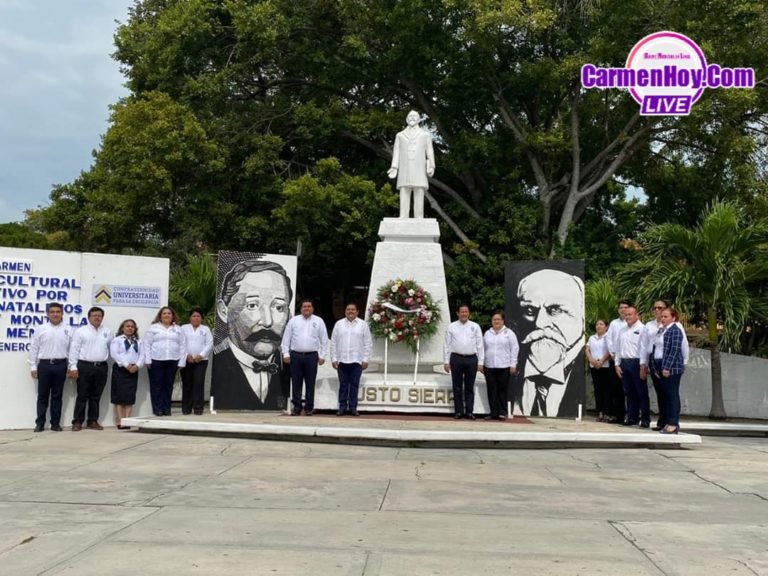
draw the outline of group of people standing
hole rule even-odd
[[[180,326],[178,315],[171,307],[165,306],[160,309],[142,339],[136,322],[132,319],[123,320],[115,334],[103,324],[104,309],[94,306],[87,311],[87,324],[74,329],[64,325],[62,304],[52,303],[47,306],[48,322],[35,331],[29,350],[29,362],[32,378],[38,380],[37,414],[35,432],[44,431],[49,404],[51,430],[60,432],[63,388],[67,377],[75,381],[77,392],[71,430],[80,431],[84,427],[101,431],[99,407],[103,391],[108,381],[110,358],[113,362],[111,381],[111,402],[115,407],[117,429],[126,429],[121,420],[130,416],[135,403],[140,368],[146,367],[148,371],[152,409],[155,416],[171,415],[171,396],[177,369],[181,368],[182,384],[182,411],[186,414],[203,412],[205,371],[213,345],[212,333],[204,324],[202,310],[195,308],[190,312],[188,324]]]
[[[145,366],[148,371],[152,409],[155,416],[170,416],[173,384],[179,368],[182,376],[182,413],[203,413],[205,373],[213,345],[212,333],[203,323],[203,312],[196,308],[190,312],[188,324],[181,325],[177,313],[168,305],[161,308],[141,339],[136,321],[124,319],[115,335],[103,324],[104,310],[94,306],[87,312],[88,323],[75,329],[63,324],[63,306],[53,302],[47,306],[48,323],[36,330],[28,353],[32,378],[38,381],[36,432],[44,430],[49,403],[51,430],[61,431],[62,390],[67,377],[76,381],[77,393],[71,430],[100,429],[99,406],[112,359],[111,401],[115,406],[117,428],[125,429],[121,421],[131,415],[136,396],[139,371]],[[654,429],[671,435],[679,431],[680,400],[679,385],[688,356],[688,342],[675,310],[661,299],[653,304],[654,319],[644,324],[632,304],[624,299],[618,305],[619,316],[609,324],[599,319],[585,349],[592,376],[599,420],[650,428],[650,404],[646,377],[650,375],[658,398],[659,416]],[[316,375],[328,352],[339,379],[338,415],[358,415],[358,395],[362,372],[367,368],[373,345],[370,330],[352,301],[345,306],[345,317],[335,323],[330,340],[323,320],[315,315],[312,300],[306,299],[300,302],[300,313],[287,322],[280,346],[283,363],[291,373],[291,415],[313,415]],[[455,418],[475,420],[474,408],[476,372],[485,373],[490,411],[486,419],[507,419],[510,380],[517,370],[520,348],[515,332],[506,326],[503,312],[493,312],[491,326],[484,334],[478,324],[470,320],[470,306],[459,305],[456,319],[445,332],[444,369],[451,375]]]
[[[680,428],[680,383],[689,355],[688,342],[676,310],[663,300],[657,300],[653,305],[654,318],[645,324],[640,320],[637,309],[627,300],[619,300],[618,315],[608,326],[603,319],[596,322],[594,335],[589,338],[586,348],[586,353],[592,376],[599,420],[618,423],[628,426],[638,425],[644,428],[650,428],[650,400],[646,377],[650,375],[657,397],[659,417],[653,429],[666,434],[677,434]]]
[[[506,420],[508,413],[508,391],[511,377],[517,372],[519,345],[515,333],[505,325],[504,313],[497,311],[493,313],[491,319],[491,328],[483,334],[479,325],[470,319],[470,307],[464,304],[459,306],[457,311],[458,319],[449,325],[445,335],[444,356],[444,369],[451,374],[454,404],[454,418],[475,420],[474,409],[474,387],[477,372],[484,373],[487,385],[489,412],[485,419]]]
[[[345,317],[336,322],[329,341],[324,321],[314,314],[313,301],[306,299],[300,302],[300,312],[287,323],[281,344],[283,363],[290,368],[292,388],[290,414],[294,416],[303,415],[310,416],[314,414],[314,395],[318,366],[323,365],[329,345],[332,367],[337,370],[339,381],[338,416],[349,415],[358,416],[358,394],[362,372],[367,369],[373,345],[371,333],[367,323],[358,317],[359,311],[354,301],[345,305]]]

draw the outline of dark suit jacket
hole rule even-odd
[[[565,384],[566,388],[556,415],[549,415],[560,417],[576,417],[578,413],[578,404],[585,404],[585,392],[586,394],[584,363],[584,353],[583,348],[574,361],[565,370],[566,380]],[[522,400],[526,360],[528,351],[522,346],[518,364],[518,371],[511,383],[512,389],[509,397],[519,409],[522,404]]]
[[[684,371],[684,362],[682,352],[682,341],[684,337],[681,329],[676,324],[671,324],[665,331],[663,335],[663,347],[662,370],[669,370],[671,374],[682,374]]]
[[[230,348],[213,355],[211,394],[214,398],[214,408],[224,410],[281,410],[286,408],[289,386],[287,370],[280,370],[270,378],[266,400],[259,399],[253,391],[243,371],[243,367],[235,357]],[[278,353],[277,364],[281,365]]]

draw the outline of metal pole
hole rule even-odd
[[[417,381],[418,367],[419,363],[420,341],[420,337],[417,341],[415,360],[413,385],[414,384],[415,385]]]

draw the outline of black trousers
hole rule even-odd
[[[508,389],[511,376],[510,372],[510,368],[486,368],[484,372],[487,385],[488,396],[490,412],[491,417],[506,416],[508,411]]]
[[[613,416],[620,422],[624,421],[626,412],[625,405],[625,397],[622,378],[617,375],[615,369],[615,363],[613,359],[609,360],[610,366],[610,371],[609,394],[611,411],[609,414]]]
[[[652,354],[648,360],[648,371],[652,381],[657,398],[658,412],[658,417],[656,426],[663,428],[668,422],[668,417],[666,413],[666,406],[667,400],[664,396],[664,391],[660,382],[660,373],[661,361],[657,362]]]
[[[187,414],[193,410],[197,413],[202,413],[204,405],[204,384],[208,361],[205,360],[198,363],[188,364],[180,370],[182,383],[182,413]]]
[[[171,415],[171,405],[173,386],[178,366],[178,360],[153,360],[148,371],[150,387],[150,398],[154,415]]]
[[[314,400],[316,377],[318,369],[318,352],[306,353],[296,352],[290,351],[290,366],[292,385],[292,413],[300,413],[302,406],[302,388],[305,384],[305,394],[304,407],[305,411],[312,411],[314,408]]]
[[[67,359],[57,360],[40,360],[37,367],[38,379],[37,414],[36,423],[37,427],[44,427],[50,398],[50,421],[52,426],[60,426],[63,390],[67,373]]]
[[[596,408],[599,414],[613,416],[615,416],[617,410],[613,404],[615,395],[611,389],[612,384],[611,380],[615,374],[615,370],[613,374],[609,366],[605,368],[590,368],[593,383]]]
[[[646,380],[640,378],[640,368],[639,359],[631,359],[627,358],[621,360],[622,377],[627,405],[626,422],[633,424],[648,424],[650,421],[649,398]]]
[[[462,415],[473,413],[474,405],[474,387],[478,364],[478,359],[476,355],[464,356],[453,353],[450,357],[450,363],[454,400],[455,414]]]
[[[77,394],[72,423],[82,424],[87,418],[87,422],[96,422],[99,418],[99,406],[102,393],[107,382],[108,372],[108,365],[106,361],[95,363],[79,361],[77,365],[78,372],[77,387]]]

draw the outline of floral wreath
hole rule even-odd
[[[440,318],[440,310],[430,294],[413,280],[396,279],[388,282],[379,288],[367,314],[370,330],[375,337],[386,338],[391,342],[405,342],[415,352],[419,340],[427,340],[436,333]]]

